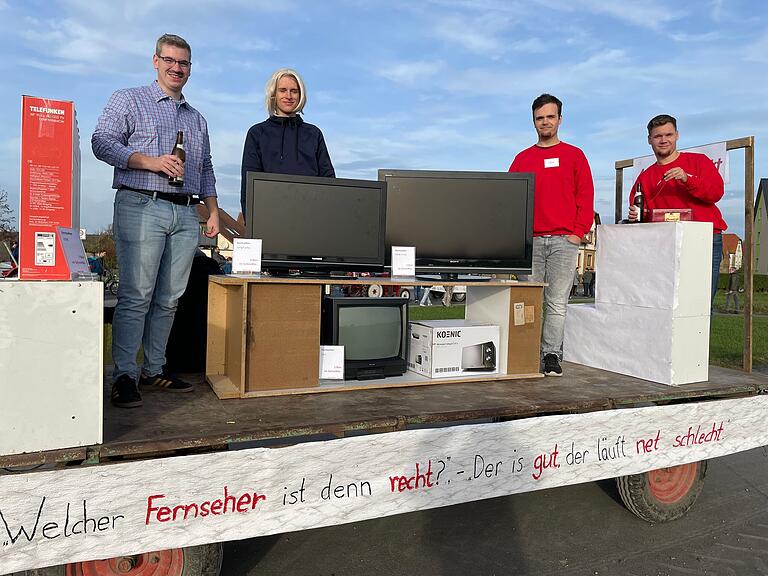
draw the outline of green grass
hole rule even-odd
[[[732,368],[742,368],[744,327],[743,316],[727,316],[713,315],[710,333],[710,363],[716,365]],[[753,361],[753,366],[768,364],[768,318],[762,317],[753,317],[752,351]]]
[[[755,292],[753,295],[753,314],[768,314],[768,292]],[[724,290],[718,290],[715,297],[714,306],[715,311],[721,312],[725,312],[725,302],[726,294]],[[742,309],[744,305],[744,294],[739,292],[739,305]]]
[[[465,317],[465,305],[454,305],[447,307],[440,305],[427,306],[423,307],[417,306],[409,306],[409,319],[413,321],[424,320],[462,319]]]

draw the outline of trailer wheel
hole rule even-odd
[[[409,289],[407,288],[402,288],[399,293],[399,297],[410,300],[411,294]]]
[[[654,523],[668,522],[682,517],[692,507],[702,490],[707,468],[707,460],[651,471],[644,473],[616,478],[621,499],[629,510],[642,519]]]
[[[130,556],[124,556],[102,560],[83,562],[32,570],[15,574],[11,576],[213,576],[219,576],[222,562],[222,544],[205,545],[152,552]]]
[[[378,284],[371,284],[367,289],[367,296],[373,298],[377,298],[382,296],[383,292],[382,286]]]

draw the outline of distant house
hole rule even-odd
[[[740,270],[742,263],[742,241],[736,234],[724,233],[722,236],[723,243],[722,254],[722,258],[720,266],[720,273],[728,273],[730,266]]]
[[[587,270],[595,271],[596,261],[597,226],[601,224],[600,214],[595,212],[592,226],[589,232],[586,236],[586,240],[583,240],[579,249],[577,266],[579,273],[583,274]]]
[[[760,181],[756,198],[754,210],[754,229],[753,236],[754,248],[753,252],[754,256],[754,273],[764,275],[768,274],[768,205],[766,204],[768,192],[768,178],[762,178]]]
[[[231,257],[234,244],[234,238],[245,236],[245,225],[240,221],[234,219],[225,211],[219,207],[220,233],[216,239],[209,239],[202,233],[202,229],[205,225],[209,216],[208,210],[204,204],[199,204],[197,209],[198,213],[199,221],[201,225],[201,235],[200,246],[206,248],[211,248],[216,245],[218,246],[222,256],[227,257]]]

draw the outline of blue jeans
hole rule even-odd
[[[542,356],[552,353],[557,354],[561,359],[567,301],[572,287],[578,259],[579,246],[568,241],[567,236],[537,236],[533,238],[533,261],[531,280],[535,282],[545,282],[549,284],[544,290],[544,316],[541,349]]]
[[[165,362],[165,350],[174,317],[178,299],[185,291],[193,257],[199,241],[200,230],[196,206],[177,205],[127,190],[119,190],[114,205],[113,231],[116,245],[120,277],[117,302],[113,319],[112,344],[114,367],[114,379],[126,374],[136,379],[138,375],[137,354],[143,344],[144,359],[142,371],[150,376],[160,373]]]
[[[711,294],[711,307],[713,307],[719,279],[719,270],[722,257],[722,234],[713,234],[713,241],[712,265]]]

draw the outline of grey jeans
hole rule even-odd
[[[549,284],[544,290],[544,317],[541,348],[542,356],[552,353],[557,354],[561,359],[567,301],[572,287],[578,259],[579,246],[568,241],[567,236],[537,236],[533,238],[532,274],[530,278],[533,282],[545,282]]]

